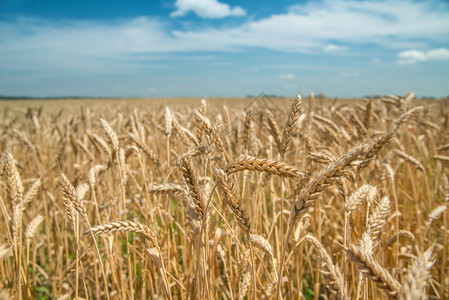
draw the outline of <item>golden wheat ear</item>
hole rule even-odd
[[[376,284],[378,288],[384,291],[389,297],[393,298],[397,298],[398,293],[401,289],[401,284],[384,268],[371,256],[363,251],[358,247],[352,244],[351,244],[349,248],[345,249],[346,254],[349,259],[354,263],[361,274],[365,277],[370,279]]]
[[[342,275],[340,270],[334,264],[331,257],[325,247],[320,243],[316,237],[310,234],[304,235],[304,239],[308,241],[313,245],[316,250],[318,254],[317,260],[319,261],[320,265],[321,272],[325,280],[326,287],[328,288],[334,298],[341,299],[346,299],[346,294],[343,275]]]
[[[87,231],[83,233],[83,237],[89,235],[92,233],[95,235],[100,235],[112,233],[117,232],[132,232],[141,234],[147,239],[155,244],[157,244],[156,238],[154,234],[149,227],[143,224],[137,222],[127,221],[117,221],[119,222],[114,222],[107,224],[99,225],[92,227]]]
[[[408,299],[413,300],[425,299],[427,295],[425,290],[428,284],[428,281],[431,277],[430,270],[435,263],[435,260],[430,260],[435,246],[435,244],[428,249],[416,258],[413,262],[409,267],[406,275],[404,279],[403,285],[399,297],[402,300]]]
[[[295,167],[283,162],[279,160],[275,160],[255,157],[253,156],[243,156],[236,159],[232,162],[226,167],[226,173],[230,174],[246,170],[252,170],[269,174],[277,175],[282,177],[295,178],[301,178],[305,174]]]
[[[233,212],[236,220],[243,233],[249,238],[251,225],[248,214],[246,210],[243,202],[239,196],[230,177],[221,169],[216,169],[216,172],[221,190],[224,195],[226,202]]]
[[[285,154],[290,144],[290,142],[293,136],[293,133],[296,127],[302,105],[302,101],[301,96],[302,95],[298,94],[292,105],[291,111],[283,133],[282,144],[281,157],[285,158]]]

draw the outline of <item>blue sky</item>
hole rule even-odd
[[[419,96],[443,97],[449,95],[449,2],[445,0],[413,1],[409,0],[369,1],[326,0],[318,1],[299,1],[161,0],[100,1],[96,0],[63,1],[57,0],[0,0],[0,95],[26,96],[165,97],[241,97],[262,92],[293,97],[299,92],[306,95],[312,92],[334,97],[356,97],[389,93],[402,95],[411,90]]]

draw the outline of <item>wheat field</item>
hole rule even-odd
[[[367,99],[343,100],[296,96],[291,99],[260,99],[105,100],[24,101],[0,103],[1,156],[0,177],[0,299],[436,299],[449,299],[448,229],[449,179],[449,99],[430,101],[416,100],[411,92],[403,96],[390,95]]]

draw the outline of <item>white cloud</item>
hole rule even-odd
[[[398,63],[403,64],[414,64],[419,62],[423,62],[431,60],[449,60],[449,49],[445,48],[440,48],[431,50],[427,51],[409,50],[399,52],[398,55],[399,60]]]
[[[175,4],[176,10],[169,15],[172,17],[181,17],[185,15],[190,12],[194,13],[198,16],[202,18],[213,18],[217,19],[232,16],[246,16],[246,11],[239,6],[236,6],[232,8],[227,4],[219,2],[216,0],[176,0]]]
[[[332,52],[341,51],[347,48],[345,47],[332,44],[329,44],[325,46],[324,49],[325,52]]]
[[[247,21],[238,27],[230,28],[203,28],[195,30],[173,32],[177,38],[195,41],[199,45],[216,45],[225,50],[235,49],[235,47],[261,47],[279,51],[298,52],[307,52],[329,50],[336,50],[340,47],[350,48],[352,45],[356,46],[366,44],[377,45],[388,48],[420,47],[431,41],[447,39],[449,32],[448,22],[449,16],[449,9],[435,9],[431,2],[401,1],[396,0],[388,1],[361,1],[325,0],[318,2],[309,2],[304,5],[292,6],[287,13],[272,15],[266,18]],[[341,46],[337,46],[329,41],[336,41]]]
[[[283,80],[292,80],[296,79],[296,78],[295,74],[291,73],[286,73],[288,74],[283,74],[279,75],[279,78]]]
[[[218,51],[222,52],[243,51],[252,48],[260,48],[286,52],[321,54],[326,51],[331,53],[335,51],[375,45],[379,48],[408,49],[428,47],[434,42],[447,40],[449,36],[449,9],[437,7],[434,1],[417,2],[412,0],[364,1],[323,0],[290,7],[287,12],[258,19],[249,18],[232,27],[218,27],[204,26],[173,29],[169,19],[144,17],[110,22],[98,21],[56,21],[26,18],[18,18],[12,21],[0,21],[0,70],[34,70],[38,71],[55,70],[89,70],[93,72],[107,72],[113,70],[144,68],[149,65],[141,65],[142,61],[148,62],[153,55],[155,63],[161,64],[156,56],[171,53]],[[192,11],[203,16],[214,17],[239,14],[239,9],[213,0],[203,0],[207,5],[200,9],[199,1],[189,0],[179,0],[178,14]],[[444,56],[447,50],[443,50],[425,52],[424,56],[428,59]],[[413,61],[407,55],[417,61],[418,53],[407,53],[398,58],[404,61]]]

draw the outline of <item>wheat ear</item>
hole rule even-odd
[[[181,186],[177,184],[169,183],[167,184],[155,184],[150,188],[147,191],[147,193],[152,194],[169,194],[178,195],[182,194],[183,190]]]
[[[341,132],[341,131],[338,125],[337,125],[331,120],[325,117],[314,114],[313,118],[325,124],[331,128],[333,132],[335,132],[338,136]]]
[[[136,146],[142,150],[147,156],[150,160],[151,160],[158,166],[159,166],[159,162],[155,153],[139,138],[137,136],[130,133],[129,134],[130,139],[134,142]]]
[[[157,241],[156,237],[149,227],[143,224],[135,222],[129,221],[119,221],[115,222],[103,225],[98,225],[93,227],[82,235],[86,236],[91,232],[95,235],[100,235],[117,232],[133,232],[141,234],[147,239],[153,243],[157,245]]]
[[[38,161],[40,161],[40,155],[38,150],[36,146],[21,132],[15,129],[12,130],[12,131],[17,138],[24,144],[28,147],[35,156]]]
[[[371,238],[375,243],[380,236],[380,232],[383,226],[386,222],[387,217],[390,212],[391,206],[391,202],[388,196],[384,196],[381,200],[372,213],[369,218],[368,221],[367,231],[371,232]]]
[[[25,238],[27,243],[30,243],[31,240],[34,236],[39,226],[42,222],[44,219],[45,218],[41,215],[37,215],[36,217],[32,219],[28,225],[25,234]]]
[[[298,215],[303,212],[309,207],[315,203],[322,191],[332,184],[348,170],[352,166],[354,161],[358,158],[366,147],[366,144],[361,144],[345,154],[333,163],[328,165],[315,175],[301,191],[298,198],[294,203],[290,218],[292,225],[296,222]]]
[[[351,114],[351,119],[353,122],[360,138],[361,135],[363,135],[363,137],[367,137],[368,136],[368,132],[363,123],[357,115],[353,112]]]
[[[283,148],[281,133],[277,122],[276,121],[272,113],[268,110],[267,111],[267,118],[270,131],[278,148],[278,151],[281,152]]]
[[[18,204],[23,204],[23,194],[24,190],[20,176],[20,175],[15,164],[14,159],[10,151],[8,150],[4,152],[3,159],[3,169],[6,181],[6,188],[8,197],[12,204],[14,206]]]
[[[250,220],[243,203],[237,193],[235,189],[234,185],[232,181],[222,169],[216,169],[217,177],[218,175],[219,185],[225,197],[226,202],[233,212],[239,226],[245,235],[249,238],[250,230]]]
[[[78,212],[82,216],[87,219],[86,210],[84,206],[79,197],[77,192],[71,183],[61,170],[59,176],[59,181],[62,188],[63,194],[63,200],[65,201],[69,201]]]
[[[229,164],[226,168],[226,173],[230,174],[241,171],[248,170],[252,170],[277,175],[282,177],[295,178],[300,178],[305,175],[295,167],[278,160],[274,160],[254,157],[255,156],[243,156],[238,158]]]
[[[172,126],[173,118],[170,110],[166,105],[164,112],[165,125],[164,130],[165,128],[165,134],[168,139],[170,138],[172,130]]]
[[[422,172],[425,173],[425,167],[415,158],[409,155],[408,154],[397,149],[395,149],[394,152],[400,157],[411,164],[417,169]]]
[[[187,135],[180,124],[179,123],[176,117],[173,116],[172,120],[172,124],[175,130],[178,134],[180,138],[184,145],[188,146],[189,144],[189,139]],[[196,142],[196,139],[195,140]]]
[[[350,196],[345,203],[345,213],[349,213],[355,210],[358,206],[360,204],[368,198],[373,199],[377,197],[377,188],[374,186],[368,184],[364,184],[366,185],[363,185],[354,192]]]
[[[90,134],[88,132],[88,136],[94,146],[100,153],[103,152],[107,155],[109,160],[113,160],[111,151],[108,145],[105,140],[98,135],[94,133]]]
[[[327,251],[324,247],[318,240],[316,237],[310,234],[308,234],[303,238],[313,244],[318,253],[318,260],[320,264],[320,268],[324,278],[326,282],[326,286],[332,294],[334,298],[341,299],[345,299],[346,292],[345,294],[344,282],[343,277],[339,269],[335,267],[331,257]]]
[[[40,178],[33,183],[26,193],[23,198],[24,204],[29,203],[37,193],[40,186],[41,186],[42,182]]]
[[[290,114],[285,128],[283,133],[282,146],[281,157],[284,157],[289,145],[299,117],[300,110],[302,105],[301,96],[302,95],[298,94],[292,106]]]
[[[109,140],[111,147],[113,150],[118,151],[119,145],[118,139],[116,134],[115,132],[109,124],[108,122],[101,118],[98,118],[99,122],[102,128]]]
[[[204,216],[205,212],[204,211],[204,198],[202,193],[200,189],[199,183],[190,157],[184,157],[181,161],[180,168],[182,180],[185,184],[187,188],[187,192],[193,202],[194,202],[196,211],[198,215],[198,219],[201,220]]]
[[[231,130],[231,123],[229,114],[229,110],[228,110],[227,106],[223,106],[223,110],[222,110],[224,125],[224,130],[226,134],[230,134]]]
[[[313,161],[324,164],[328,164],[334,162],[335,160],[335,158],[327,154],[320,152],[310,152],[307,157]]]
[[[351,244],[349,248],[345,249],[347,255],[350,260],[356,264],[357,268],[364,276],[370,279],[382,290],[391,298],[396,299],[401,288],[401,284],[386,270],[376,261],[371,256],[364,252],[358,247],[352,244]]]
[[[201,128],[201,131],[206,133],[208,136],[211,142],[214,142],[217,148],[221,151],[223,151],[223,143],[220,136],[218,134],[218,129],[216,125],[212,126],[210,121],[207,117],[202,114],[198,112],[196,112],[195,117],[199,128]]]
[[[431,258],[434,246],[432,246],[418,257],[409,267],[403,283],[399,298],[402,300],[414,300],[425,299],[425,288],[427,284],[427,280],[431,277],[430,272],[431,267],[434,265],[435,261],[431,261]]]
[[[5,152],[3,158],[3,170],[6,176],[6,186],[7,194],[13,208],[13,215],[11,231],[12,231],[12,242],[17,271],[16,286],[18,293],[18,297],[20,300],[22,293],[22,287],[21,289],[22,281],[21,277],[22,267],[22,223],[24,202],[23,199],[23,187],[20,175],[15,164],[13,157],[8,148]]]

